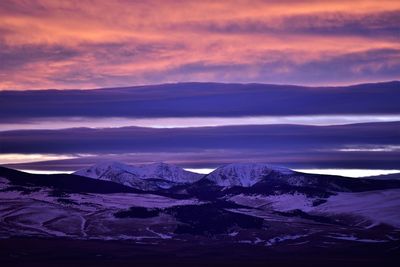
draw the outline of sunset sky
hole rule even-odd
[[[72,88],[77,89],[126,86],[172,82],[204,81],[227,82],[252,82],[311,85],[337,85],[398,79],[400,72],[400,1],[389,1],[311,1],[244,1],[240,0],[224,1],[153,0],[145,1],[67,0],[63,1],[43,0],[1,0],[0,8],[0,89],[17,89]]]
[[[105,159],[121,160],[130,163],[164,161],[177,164],[187,168],[210,169],[226,163],[247,161],[272,163],[298,169],[338,170],[351,169],[363,173],[375,174],[372,169],[381,173],[400,171],[400,1],[372,1],[364,0],[342,1],[291,1],[233,0],[227,1],[151,0],[147,1],[65,0],[0,0],[0,164],[22,169],[49,171],[71,171]]]

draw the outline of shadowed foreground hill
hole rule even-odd
[[[183,184],[183,179],[192,175],[167,164],[150,164],[137,167],[114,163],[106,166],[96,165],[79,173],[88,174],[91,178],[74,175],[35,175],[0,167],[0,263],[5,266],[69,266],[73,265],[96,266],[175,266],[179,264],[194,266],[294,266],[324,265],[329,266],[393,266],[399,261],[400,235],[400,180],[355,179],[333,176],[303,174],[287,169],[264,164],[233,164],[222,166],[209,175]],[[128,183],[130,187],[110,181],[102,181],[104,178],[125,183],[130,179],[141,179],[144,183]],[[149,190],[146,183],[154,180],[151,175],[157,175],[157,186]],[[173,178],[180,183],[170,183],[166,189],[161,181]],[[171,169],[180,177],[167,175]],[[142,185],[147,187],[137,189],[132,187]],[[112,174],[124,179],[113,179]]]

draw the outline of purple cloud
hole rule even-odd
[[[368,84],[346,87],[330,87],[310,88],[306,87],[253,84],[184,83],[180,84],[171,84],[125,88],[116,88],[96,90],[69,90],[59,91],[55,90],[39,91],[6,91],[0,92],[0,121],[5,122],[47,117],[132,117],[145,118],[168,117],[225,117],[271,115],[287,115],[372,114],[399,114],[400,82],[389,82],[387,83]],[[308,66],[309,70],[316,70],[316,66]]]
[[[387,123],[358,124],[342,126],[307,126],[285,125],[214,127],[170,129],[157,129],[133,127],[105,129],[91,129],[83,128],[59,130],[30,130],[1,132],[0,139],[0,150],[2,154],[14,153],[65,154],[116,155],[135,154],[137,160],[144,154],[142,161],[152,157],[152,161],[156,160],[182,162],[188,167],[201,166],[214,166],[218,163],[240,161],[263,161],[304,168],[314,167],[341,166],[361,168],[396,168],[400,162],[400,149],[377,151],[370,150],[371,145],[385,147],[400,147],[399,133],[400,126],[399,122]],[[348,147],[367,148],[359,150],[345,151]]]

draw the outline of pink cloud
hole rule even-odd
[[[399,41],[395,34],[399,20],[400,4],[393,1],[334,1],[327,2],[313,1],[260,1],[213,1],[95,1],[12,1],[5,0],[0,3],[0,40],[3,49],[0,56],[3,60],[0,89],[55,88],[86,88],[185,81],[279,82],[309,84],[322,84],[323,80],[302,79],[301,75],[307,75],[303,67],[312,64],[322,66],[324,62],[356,53],[370,55],[370,51],[393,50],[400,49]],[[377,68],[360,60],[347,66],[345,62],[342,67],[348,70],[343,75],[359,72],[357,77],[350,75],[338,81],[326,80],[325,83],[334,84],[345,82],[374,81],[398,77],[394,70],[400,65],[398,57],[383,60],[384,68]],[[328,66],[322,70],[327,77],[331,70]],[[381,70],[391,74],[382,75]]]

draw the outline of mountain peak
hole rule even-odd
[[[220,167],[215,170],[205,177],[212,181],[221,186],[238,186],[249,187],[257,183],[267,176],[273,174],[284,175],[288,175],[293,173],[293,171],[289,169],[281,167],[268,164],[260,163],[232,163]]]
[[[134,170],[132,170],[132,166],[126,164],[121,162],[108,160],[104,160],[106,161],[101,161],[87,168],[82,169],[75,172],[74,174],[91,178],[100,179],[109,172],[111,171],[116,172],[114,171],[125,172],[134,172]]]
[[[174,183],[192,183],[202,178],[203,175],[187,171],[178,166],[161,162],[157,162],[148,164],[132,165],[127,165],[127,164],[115,161],[102,161],[88,168],[82,169],[74,173],[75,174],[96,179],[108,180],[127,185],[142,183],[146,183],[146,180],[153,179],[163,180]]]

